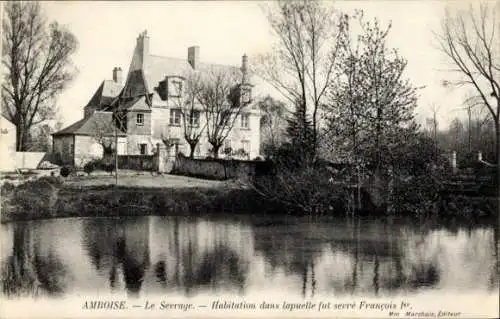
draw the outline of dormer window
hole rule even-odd
[[[170,83],[169,96],[172,97],[180,97],[182,94],[183,84],[181,80],[172,80]]]

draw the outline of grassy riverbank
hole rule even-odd
[[[233,182],[209,181],[181,176],[150,176],[145,175],[121,177],[119,186],[114,185],[114,177],[109,176],[81,176],[64,180],[58,177],[46,176],[16,185],[4,183],[1,190],[1,223],[19,220],[31,220],[64,217],[91,217],[156,215],[175,216],[207,216],[257,215],[267,217],[277,217],[287,215],[303,215],[301,212],[264,198],[250,189],[239,187]],[[443,205],[442,201],[429,204],[420,199],[417,205],[421,208],[416,212],[399,208],[389,213],[372,211],[357,213],[374,217],[395,218],[403,217],[413,218],[419,223],[431,220],[462,220],[474,223],[493,217],[495,199],[462,197],[459,196]],[[322,217],[332,216],[337,217],[346,215],[341,200],[330,206],[329,211],[321,212]],[[407,203],[413,197],[405,193]]]
[[[50,177],[44,177],[15,186],[7,183],[2,186],[2,210],[1,219],[2,223],[18,220],[30,220],[63,217],[118,216],[159,215],[182,216],[200,216],[210,214],[252,214],[253,212],[264,213],[271,211],[275,212],[280,208],[270,202],[265,203],[250,190],[235,187],[229,183],[211,182],[181,177],[173,177],[167,182],[168,177],[155,177],[156,183],[149,181],[150,187],[123,185],[116,186],[110,183],[111,178],[95,179],[68,180],[63,182],[60,178]],[[142,180],[136,176],[136,182]]]

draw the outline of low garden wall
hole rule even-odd
[[[139,170],[144,171],[158,171],[158,157],[154,155],[118,155],[118,167],[121,169]]]
[[[270,163],[263,161],[228,160],[226,159],[194,159],[180,156],[176,159],[174,173],[178,174],[219,180],[234,179],[246,180],[253,179],[255,176],[263,174],[270,170]]]

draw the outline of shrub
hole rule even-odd
[[[115,170],[115,165],[112,163],[103,163],[103,167],[106,172],[111,173]]]
[[[88,174],[89,175],[93,172],[95,168],[95,164],[93,162],[89,162],[85,164],[83,168],[84,172]]]
[[[66,166],[63,166],[60,170],[60,175],[64,177],[66,177],[70,175],[71,171],[72,171],[70,167]]]

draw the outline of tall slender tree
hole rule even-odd
[[[17,126],[17,151],[27,151],[29,132],[32,127],[54,117],[55,113],[55,100],[57,96],[67,85],[76,73],[71,58],[77,48],[77,39],[68,29],[55,22],[48,24],[39,2],[21,1],[12,1],[4,4],[4,11],[2,27],[2,63],[6,70],[2,84],[2,100],[3,106],[2,113]]]
[[[334,68],[337,55],[337,47],[339,36],[343,31],[343,15],[336,15],[332,7],[325,3],[316,1],[275,1],[272,6],[264,8],[270,25],[276,36],[277,41],[272,52],[258,57],[256,72],[280,92],[296,109],[295,115],[300,115],[299,121],[304,121],[309,116],[311,123],[310,127],[302,124],[304,132],[300,135],[307,136],[306,131],[311,129],[310,147],[306,151],[311,152],[311,158],[315,158],[318,148],[320,120],[320,108],[325,102],[326,92],[334,77]]]

